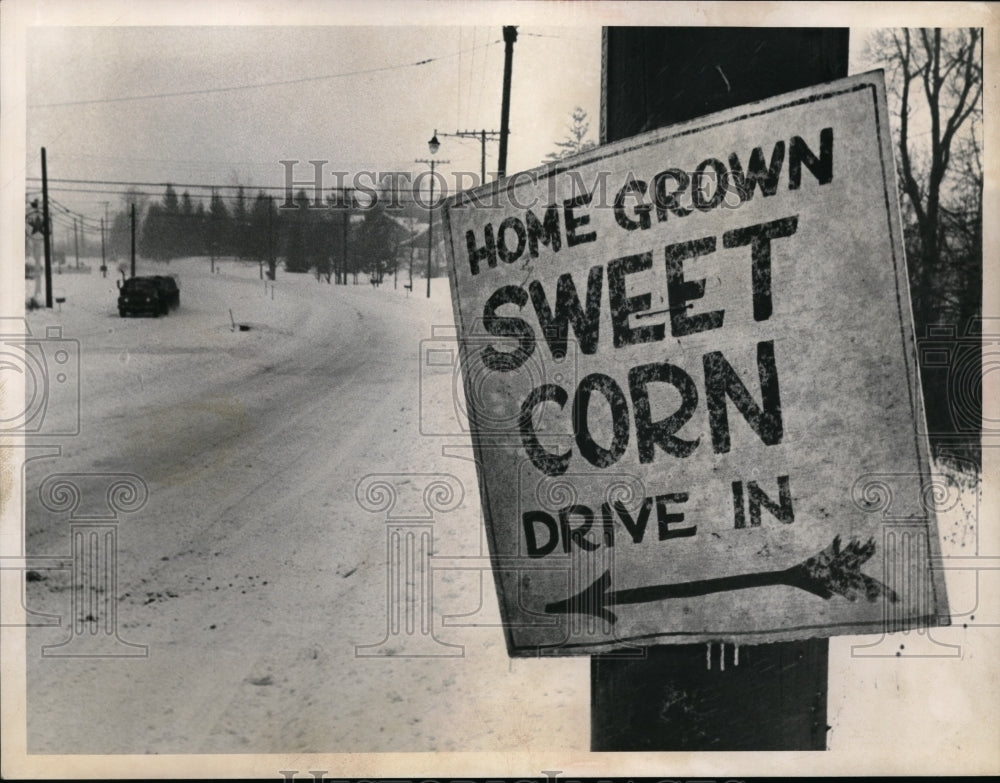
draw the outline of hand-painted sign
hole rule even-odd
[[[512,655],[589,653],[634,644],[722,640],[760,642],[848,633],[872,633],[943,622],[947,608],[938,554],[933,485],[919,422],[923,420],[882,75],[871,73],[744,106],[620,142],[453,197],[445,208],[454,307],[460,340],[465,394],[497,587],[510,651]]]

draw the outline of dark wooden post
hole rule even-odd
[[[498,164],[498,179],[502,179],[505,175],[506,171],[509,125],[510,95],[512,71],[513,46],[517,38],[516,26],[503,26],[503,37],[505,44],[505,53],[501,113],[501,119]]]
[[[485,159],[486,130],[484,129],[480,131],[481,153],[481,176],[480,185],[485,184]]]
[[[52,281],[52,250],[51,241],[52,225],[50,220],[47,171],[46,148],[42,146],[41,151],[42,185],[43,191],[43,212],[44,230],[43,234],[44,248],[44,258],[45,264],[44,268],[46,308],[53,308]]]
[[[133,202],[130,206],[131,245],[131,276],[133,279],[136,275],[136,216],[135,205]]]
[[[601,141],[607,143],[705,114],[847,76],[848,36],[847,28],[645,28],[605,28],[603,51]]]
[[[736,648],[731,645],[650,646],[642,658],[611,653],[592,657],[591,750],[609,751],[826,750],[826,709],[829,641],[816,639]],[[848,30],[820,28],[621,28],[605,28],[603,41],[601,143],[607,143],[720,110],[847,76]]]
[[[340,281],[342,285],[347,285],[347,277],[348,230],[350,217],[349,214],[350,204],[349,200],[350,194],[349,188],[342,191],[343,198],[342,229],[342,252]]]

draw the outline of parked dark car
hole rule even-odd
[[[174,277],[162,275],[129,278],[119,284],[118,310],[121,317],[136,314],[149,314],[155,317],[167,314],[168,310],[179,308],[179,287]]]
[[[152,278],[157,284],[160,290],[162,298],[166,301],[169,309],[178,309],[180,302],[180,295],[178,283],[174,277],[163,275],[157,275]]]
[[[154,279],[147,277],[134,277],[119,284],[118,311],[120,316],[149,314],[156,317],[167,313],[169,305],[162,292],[160,286]]]

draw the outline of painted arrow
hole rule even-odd
[[[586,589],[568,599],[552,602],[545,606],[545,613],[589,614],[615,624],[617,616],[606,607],[614,605],[643,603],[758,587],[784,585],[804,590],[824,599],[839,595],[853,602],[862,594],[870,603],[885,595],[893,604],[899,600],[897,594],[883,583],[862,573],[859,568],[874,554],[876,546],[873,538],[864,543],[853,539],[842,549],[839,535],[828,547],[800,564],[784,570],[743,574],[671,584],[656,585],[618,590],[609,590],[611,579],[608,570]]]

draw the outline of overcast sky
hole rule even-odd
[[[436,27],[41,27],[29,29],[27,68],[27,177],[40,177],[40,147],[46,146],[49,178],[57,178],[221,184],[282,185],[285,170],[279,160],[300,160],[295,177],[308,180],[313,171],[307,160],[329,160],[328,170],[425,170],[413,159],[430,157],[427,142],[434,131],[499,129],[503,63],[502,31],[500,26]],[[590,112],[594,140],[598,135],[600,90],[600,26],[563,28],[520,26],[514,59],[508,171],[535,167],[565,134],[572,110],[578,105]],[[439,136],[442,170],[480,171],[480,141]],[[55,192],[61,203],[97,215],[104,200],[118,201],[114,195]],[[499,144],[487,141],[487,169],[495,168]]]
[[[72,179],[218,185],[281,186],[285,178],[281,160],[298,160],[296,179],[310,178],[309,160],[323,160],[332,186],[332,171],[392,170],[425,171],[429,136],[439,130],[441,170],[454,183],[453,171],[479,172],[480,142],[444,136],[457,130],[499,130],[503,61],[502,23],[520,22],[514,52],[508,173],[535,167],[565,134],[576,105],[589,112],[591,138],[598,139],[600,116],[601,24],[620,23],[625,17],[604,12],[608,8],[658,8],[656,23],[697,23],[695,18],[671,19],[672,5],[407,3],[408,16],[375,12],[403,6],[368,4],[361,16],[331,11],[362,6],[339,3],[288,6],[279,14],[268,5],[228,6],[229,11],[194,14],[187,2],[92,5],[106,12],[72,15],[76,6],[49,2],[62,14],[39,14],[29,20],[24,49],[26,150],[24,171],[29,198],[40,191],[40,147],[46,147],[52,195],[69,208],[96,217],[121,205],[116,186],[57,183],[56,179]],[[871,67],[861,56],[868,30],[851,28],[851,73]],[[498,143],[487,141],[487,171],[496,167]],[[770,16],[756,16],[754,24],[777,23]],[[807,23],[785,14],[779,23]],[[326,12],[303,15],[309,9]]]

